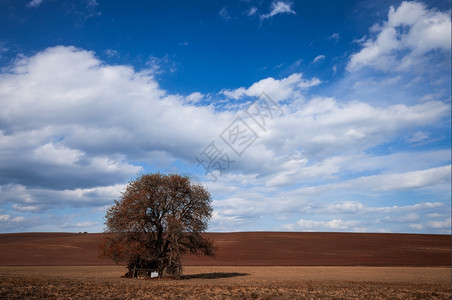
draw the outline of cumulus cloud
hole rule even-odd
[[[349,164],[354,164],[353,159],[345,159],[342,155],[355,153],[371,148],[401,133],[407,129],[428,124],[447,115],[449,106],[441,102],[431,102],[411,106],[401,105],[394,105],[383,108],[378,108],[362,102],[338,103],[334,98],[316,98],[293,106],[283,106],[284,117],[275,121],[273,127],[274,133],[271,140],[266,136],[262,137],[262,142],[274,145],[277,149],[283,149],[289,153],[293,153],[292,163],[298,162],[302,164],[304,175],[311,171],[315,171],[316,165],[311,163],[310,169],[302,162],[304,158],[322,160],[332,155],[341,153],[341,157],[333,158],[323,162],[323,166],[328,168],[343,167]],[[306,175],[297,176],[289,173],[286,180],[290,183],[302,179]],[[296,156],[298,151],[302,151],[302,156],[298,158]],[[291,128],[300,128],[295,133]],[[292,172],[298,170],[291,167]],[[362,163],[366,161],[358,160]]]
[[[288,2],[280,1],[273,1],[271,4],[270,11],[269,13],[261,15],[260,18],[262,20],[268,19],[275,16],[275,15],[282,14],[289,14],[296,15],[295,11],[292,8],[292,3]]]
[[[424,4],[417,2],[402,2],[400,6],[396,9],[391,6],[388,15],[387,21],[382,24],[377,24],[373,26],[371,34],[376,36],[363,40],[363,47],[359,52],[352,55],[347,66],[348,71],[355,71],[366,66],[385,71],[396,70],[409,70],[425,61],[431,52],[438,51],[450,51],[451,47],[451,22],[450,13],[442,12],[432,9],[428,9]]]
[[[56,205],[73,205],[102,206],[118,197],[124,183],[143,171],[141,165],[132,163],[167,164],[175,158],[190,161],[217,132],[214,127],[206,124],[222,124],[222,119],[228,120],[228,115],[218,116],[208,107],[196,107],[185,104],[201,100],[202,94],[194,93],[185,98],[178,95],[169,95],[159,87],[150,71],[137,72],[126,66],[111,66],[104,64],[91,52],[71,47],[60,46],[47,49],[33,56],[21,58],[0,75],[0,97],[2,104],[0,115],[0,187],[2,191],[2,204],[14,204],[13,209],[17,211],[41,211]],[[192,122],[199,119],[202,123]]]
[[[1,205],[13,203],[12,209],[19,212],[41,212],[63,207],[67,206],[76,207],[101,207],[112,203],[113,199],[119,199],[121,192],[125,189],[125,184],[121,184],[101,186],[90,188],[79,188],[59,190],[41,187],[36,187],[13,184],[9,184],[0,187],[0,190],[2,194]]]
[[[220,92],[230,98],[239,99],[244,96],[255,97],[259,97],[264,92],[274,100],[277,101],[300,98],[302,96],[299,90],[321,84],[321,80],[317,78],[308,79],[304,79],[301,73],[295,73],[287,77],[279,80],[271,77],[261,80],[253,84],[249,88],[242,87],[232,90],[225,89]]]
[[[205,183],[216,198],[214,202],[215,213],[212,229],[225,230],[239,221],[244,230],[256,222],[264,222],[270,211],[286,218],[286,214],[304,211],[351,213],[420,213],[415,209],[384,206],[367,207],[360,202],[338,203],[336,207],[327,207],[310,199],[330,193],[353,191],[391,192],[441,186],[450,184],[450,151],[442,150],[399,152],[379,156],[372,153],[371,149],[400,137],[404,142],[412,136],[422,140],[421,132],[429,132],[424,127],[431,126],[448,117],[451,106],[431,98],[415,104],[393,103],[389,105],[373,105],[359,100],[343,101],[334,97],[306,97],[309,88],[323,83],[319,78],[306,78],[297,73],[278,79],[270,77],[236,89],[224,89],[215,95],[206,95],[195,91],[188,95],[171,94],[161,88],[155,78],[156,73],[151,61],[148,68],[139,72],[128,66],[107,64],[98,59],[95,53],[73,47],[52,47],[28,57],[22,56],[0,74],[0,190],[4,221],[15,228],[44,221],[32,218],[14,219],[22,214],[37,214],[68,206],[102,208],[118,198],[126,182],[144,170],[142,165],[167,169],[177,161],[195,165],[194,158],[240,114],[236,105],[243,108],[243,101],[252,102],[265,92],[285,114],[272,120],[264,130],[250,123],[260,137],[240,158],[236,157],[230,171],[213,182]],[[300,225],[293,221],[293,228],[332,230],[358,230],[364,226],[339,217],[319,220],[299,216]],[[433,201],[413,204],[437,214],[442,208]],[[67,225],[77,229],[77,222],[59,222]],[[228,104],[218,109],[213,105],[222,101]],[[92,226],[83,220],[78,223]]]
[[[168,140],[193,140],[183,136],[188,128],[185,123],[195,119],[206,119],[202,115],[215,119],[210,108],[185,106],[183,97],[176,95],[168,95],[159,87],[152,74],[145,72],[135,72],[131,67],[103,65],[91,52],[69,47],[54,47],[39,53],[32,57],[22,59],[10,68],[8,72],[0,75],[0,94],[4,108],[0,113],[2,133],[2,142],[11,147],[15,145],[22,148],[30,147],[35,156],[44,156],[56,151],[63,152],[72,163],[85,154],[101,153],[111,155],[122,153],[126,148],[128,154],[135,153],[136,159],[142,159],[144,153],[163,150],[156,144],[171,144]],[[190,130],[198,131],[199,143],[211,134],[208,129],[191,124]],[[193,94],[190,100],[199,99],[200,94]],[[180,132],[180,136],[176,137],[169,133]],[[1,147],[4,152],[9,147]],[[137,133],[141,138],[135,138]]]
[[[197,103],[203,100],[205,97],[206,96],[201,93],[197,92],[194,92],[192,93],[186,97],[187,102],[190,103]]]

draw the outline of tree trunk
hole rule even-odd
[[[137,278],[138,273],[137,275],[137,273],[138,271],[136,267],[137,266],[136,262],[133,269],[133,273],[132,278]]]

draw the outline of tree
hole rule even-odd
[[[201,233],[205,231],[212,213],[210,193],[200,185],[192,185],[189,178],[173,174],[169,175],[157,174],[144,174],[128,184],[119,201],[115,200],[115,204],[106,211],[106,238],[104,244],[100,248],[100,256],[111,259],[117,263],[126,263],[129,271],[126,276],[149,275],[153,271],[157,271],[160,277],[168,277],[179,278],[182,272],[181,257],[184,253],[190,252],[197,255],[201,254],[214,256],[214,246],[211,241],[203,237]]]

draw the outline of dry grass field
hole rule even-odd
[[[451,269],[444,267],[429,268],[425,267],[285,267],[207,266],[186,266],[183,280],[144,280],[119,278],[125,272],[125,268],[112,266],[46,266],[19,267],[5,266],[0,268],[0,299],[207,299],[381,299],[451,299]]]

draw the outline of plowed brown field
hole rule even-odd
[[[216,258],[189,256],[184,257],[184,265],[249,266],[428,266],[451,266],[451,235],[385,234],[353,233],[295,233],[273,232],[247,232],[245,233],[207,233],[206,236],[214,241],[217,247],[217,253]],[[103,242],[103,234],[41,233],[21,233],[19,234],[0,234],[0,265],[110,265],[110,261],[103,261],[97,258],[98,245]]]
[[[250,232],[252,233],[206,233],[218,246],[216,259],[188,256],[184,258],[184,276],[182,280],[142,280],[119,278],[127,270],[123,267],[113,266],[97,258],[97,249],[103,238],[102,234],[34,233],[14,234],[0,234],[0,299],[342,299],[451,299],[451,235],[441,235],[314,233]]]

